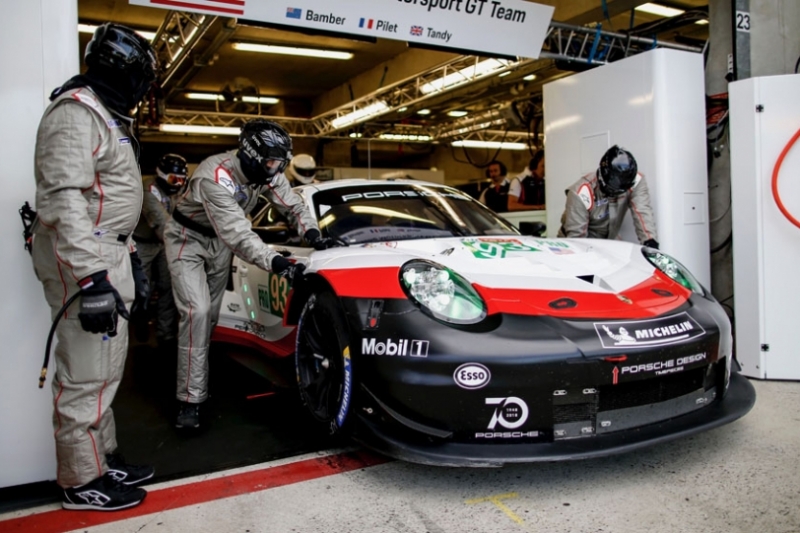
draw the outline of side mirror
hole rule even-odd
[[[546,224],[542,222],[538,221],[523,221],[519,222],[519,231],[524,235],[538,237],[544,237],[546,233]]]
[[[290,236],[289,229],[283,226],[264,226],[262,227],[255,227],[251,229],[261,238],[264,243],[271,244],[278,244],[287,242]]]

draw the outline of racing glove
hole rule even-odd
[[[293,263],[281,255],[278,255],[272,259],[271,265],[273,273],[278,274],[286,278],[291,286],[295,288],[306,279],[303,274],[306,267],[301,263]]]
[[[116,336],[118,315],[129,321],[130,316],[120,295],[108,279],[106,270],[102,270],[80,280],[81,296],[78,317],[82,327],[85,331],[93,333],[107,333],[109,337]]]
[[[141,261],[136,250],[130,254],[133,278],[135,286],[135,299],[130,313],[135,314],[146,311],[150,292],[149,282]]]
[[[648,239],[642,244],[645,246],[658,250],[659,248],[659,243],[654,239]]]
[[[304,233],[304,239],[312,245],[315,250],[324,250],[328,248],[333,247],[335,244],[334,240],[329,237],[322,237],[322,236],[319,230],[313,228]]]

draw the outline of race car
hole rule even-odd
[[[295,188],[315,215],[323,234],[340,245],[320,252],[302,244],[268,206],[254,219],[255,230],[277,249],[306,264],[305,275],[293,282],[236,259],[213,340],[256,346],[260,358],[293,361],[299,393],[313,416],[333,431],[347,433],[363,445],[393,457],[424,464],[478,466],[597,457],[632,450],[720,426],[744,416],[756,402],[754,388],[737,370],[729,319],[713,296],[675,259],[663,252],[620,240],[554,239],[523,235],[509,223],[467,195],[451,187],[411,180],[337,180]]]

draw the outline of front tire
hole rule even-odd
[[[350,338],[349,329],[342,308],[336,296],[328,291],[311,295],[302,310],[298,324],[295,358],[298,385],[302,400],[314,418],[330,428],[331,433],[339,433],[345,430],[349,424],[348,416],[353,392],[353,375],[349,344]]]

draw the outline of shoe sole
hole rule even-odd
[[[103,507],[87,504],[81,504],[62,502],[62,508],[66,510],[81,510],[102,511],[104,512],[122,510],[136,506],[142,503],[146,496],[140,500],[123,505],[112,507]]]

